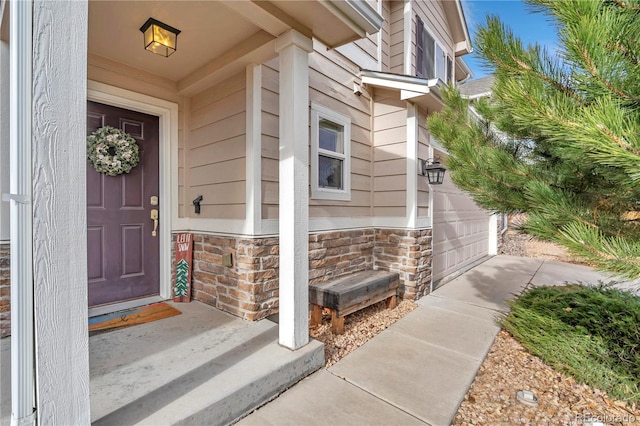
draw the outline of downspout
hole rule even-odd
[[[10,9],[10,159],[12,167],[10,171],[10,194],[3,195],[3,200],[10,200],[11,278],[11,331],[12,335],[11,358],[12,426],[32,425],[36,423],[35,392],[34,321],[34,307],[32,233],[32,121],[32,39],[33,15],[32,2],[28,0],[12,2]]]

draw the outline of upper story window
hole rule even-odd
[[[351,139],[350,135],[351,125],[351,120],[347,117],[320,105],[312,103],[311,108],[311,198],[319,199],[350,200],[350,149]]]
[[[453,62],[451,57],[446,53],[444,49],[426,29],[422,20],[416,16],[416,76],[428,79],[438,78],[446,83],[451,83],[453,79]]]

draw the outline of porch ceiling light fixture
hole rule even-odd
[[[181,31],[157,20],[153,18],[149,18],[142,26],[140,29],[144,36],[144,45],[145,49],[151,52],[167,57],[174,53],[177,48],[177,36]]]
[[[446,168],[440,164],[439,159],[434,159],[422,160],[422,174],[427,177],[429,184],[443,184]]]

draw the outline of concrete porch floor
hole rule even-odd
[[[183,423],[216,425],[229,423],[268,400],[320,367],[324,364],[323,344],[315,341],[295,352],[278,345],[278,325],[268,320],[250,322],[235,317],[198,302],[185,304],[171,304],[183,314],[153,322],[115,330],[91,336],[89,340],[90,364],[91,419],[94,425],[127,425],[136,424],[165,425]],[[10,425],[10,338],[0,340],[1,372],[1,402],[0,425]]]

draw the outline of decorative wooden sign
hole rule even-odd
[[[192,234],[182,233],[177,234],[176,243],[176,278],[174,288],[174,302],[190,302],[191,296],[192,255],[193,247],[193,243]]]

